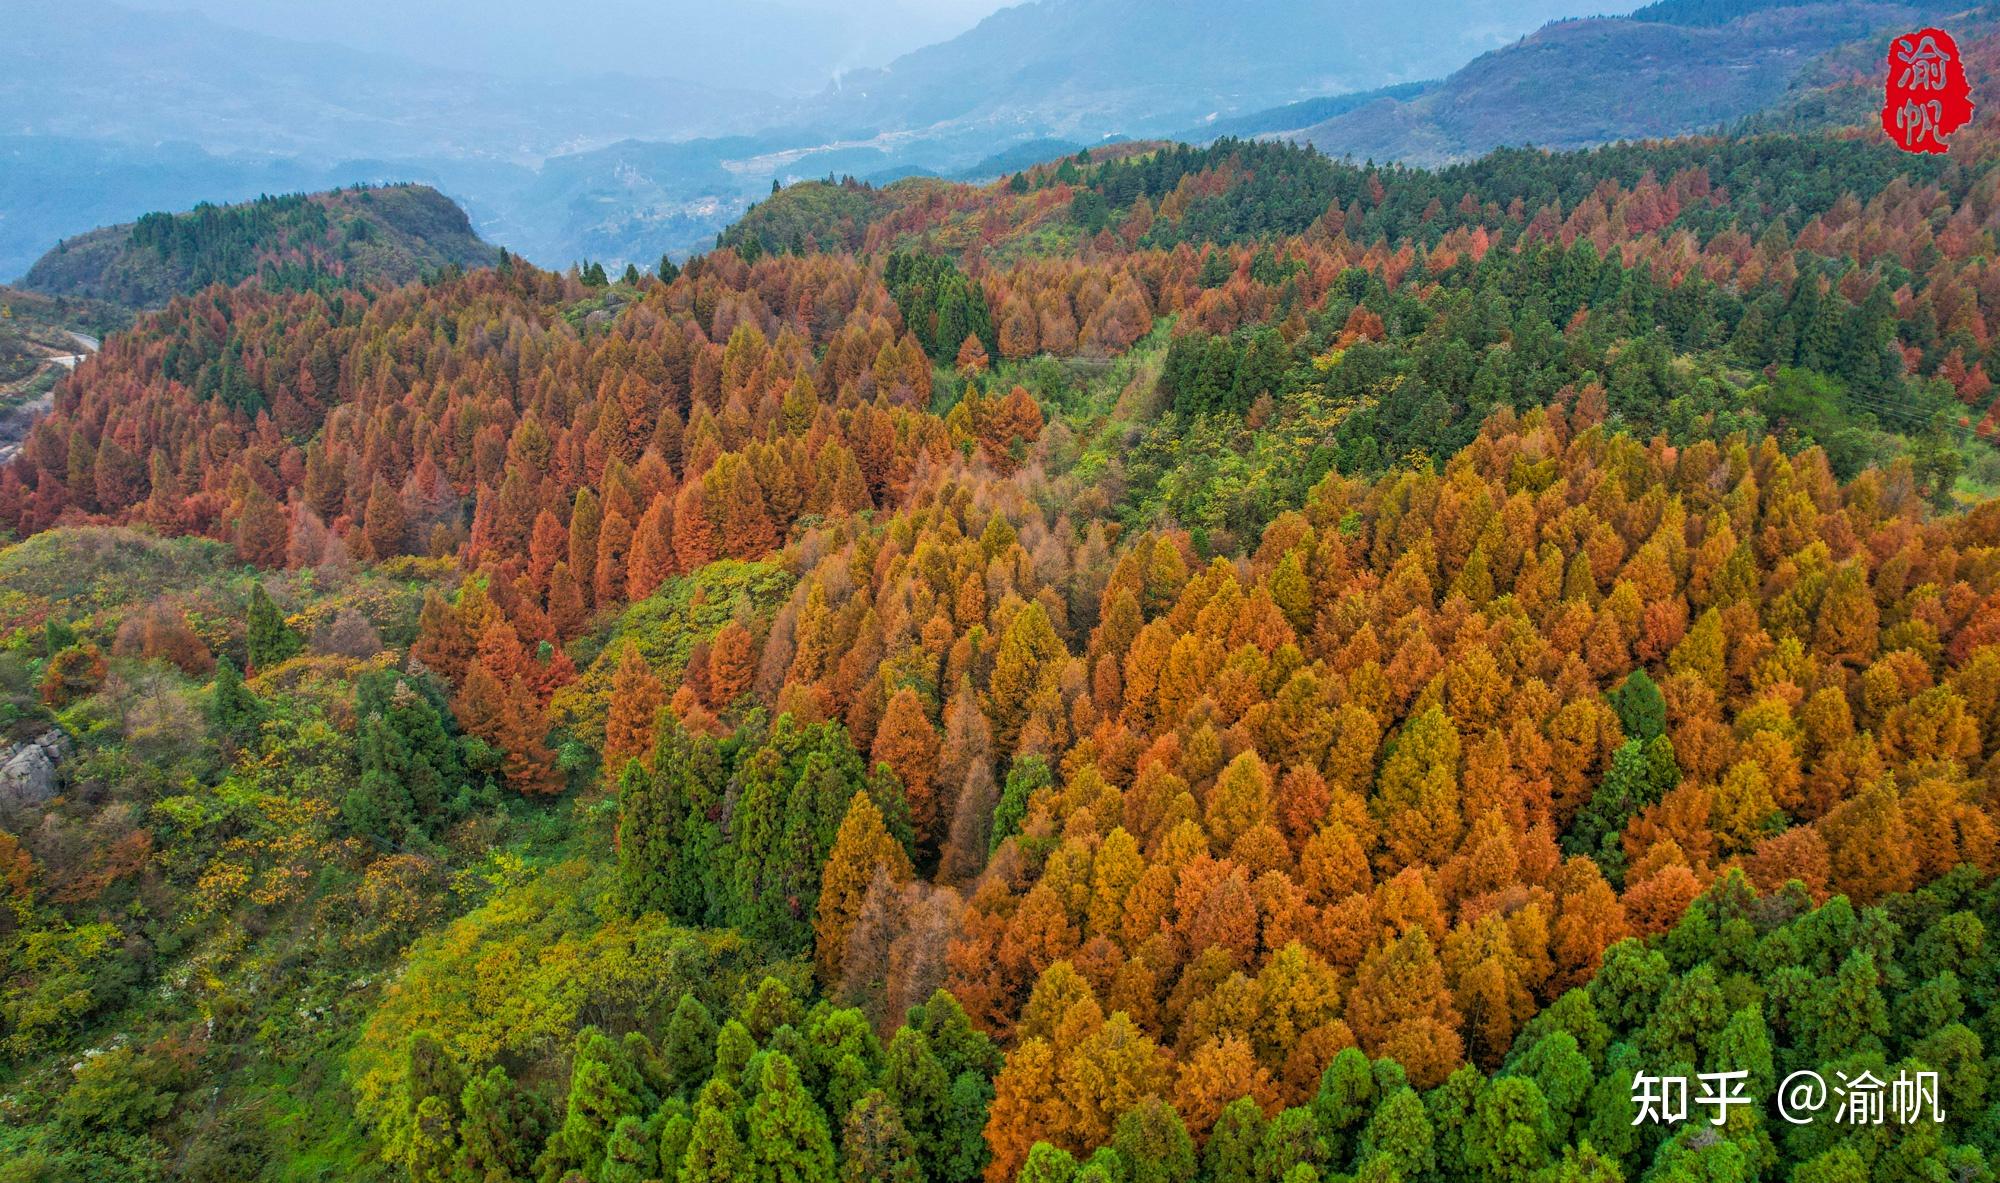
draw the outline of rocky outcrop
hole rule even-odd
[[[0,750],[0,801],[14,808],[38,806],[57,794],[60,781],[60,765],[70,755],[71,747],[69,737],[60,729],[52,728],[36,738]]]

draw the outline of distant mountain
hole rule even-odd
[[[1226,138],[1246,139],[1298,131],[1384,99],[1407,101],[1426,93],[1437,85],[1435,81],[1400,84],[1368,91],[1318,97],[1233,117],[1211,120],[1196,128],[1187,129],[1171,138],[1185,142],[1199,144]]]
[[[481,222],[490,237],[546,265],[561,267],[585,258],[651,264],[668,250],[678,255],[709,247],[717,230],[738,215],[770,177],[741,177],[724,166],[728,161],[753,155],[766,147],[758,140],[733,137],[675,143],[625,141],[599,149],[552,158],[519,186],[492,196],[497,215]]]
[[[1384,6],[1368,0],[1038,0],[1001,10],[962,35],[845,77],[812,100],[779,100],[658,78],[557,76],[526,81],[449,68],[435,45],[375,43],[382,53],[285,39],[268,18],[252,33],[148,0],[145,12],[106,0],[0,0],[0,209],[0,280],[16,274],[58,238],[152,210],[362,182],[421,181],[458,199],[483,235],[552,267],[587,257],[618,265],[699,251],[776,180],[966,174],[1032,160],[1014,148],[1037,141],[1086,146],[1129,135],[1234,134],[1232,120],[1251,115],[1259,133],[1295,130],[1351,101],[1322,97],[1433,78],[1568,11],[1574,0],[1446,0],[1427,6]],[[660,44],[638,35],[633,46],[654,73],[701,51],[698,42]],[[1272,126],[1258,114],[1308,100]],[[301,38],[338,26],[300,19]]]
[[[517,204],[545,159],[584,153],[636,137],[659,142],[745,129],[772,119],[770,100],[754,93],[606,73],[587,78],[525,80],[425,64],[402,57],[247,32],[183,11],[139,11],[105,0],[0,0],[0,281],[16,276],[60,238],[157,210],[247,200],[263,193],[323,190],[355,183],[418,181],[435,185],[460,200],[489,235],[542,224],[543,209]],[[566,263],[574,242],[540,257]],[[299,37],[312,37],[313,23],[301,20]]]
[[[1298,100],[1435,77],[1554,18],[1572,14],[1574,0],[1438,0],[1434,3],[1393,5],[1367,0],[1250,0],[1222,5],[1207,0],[1038,0],[1002,10],[959,37],[903,56],[884,69],[856,72],[814,107],[813,116],[837,134],[862,134],[947,124],[982,125],[1023,138],[1029,133],[1090,140],[1114,133],[1171,133],[1219,115],[1251,112]]]
[[[103,228],[59,244],[32,267],[20,287],[44,295],[84,297],[136,308],[161,305],[173,296],[218,283],[233,285],[256,275],[273,284],[304,287],[409,282],[451,265],[484,266],[498,262],[499,252],[478,238],[462,209],[434,189],[415,184],[267,198],[235,206],[201,206],[186,214],[150,214],[134,223]]]
[[[1720,26],[1759,11],[1798,6],[1801,0],[1656,0],[1630,14],[1633,20],[1691,26]]]
[[[262,194],[323,191],[363,183],[422,182],[460,199],[488,239],[506,220],[508,196],[535,179],[532,169],[502,161],[354,159],[326,165],[294,157],[219,155],[185,142],[145,145],[66,137],[0,135],[0,280],[17,278],[57,241],[103,226],[131,221],[152,210],[186,210],[204,201],[219,204],[249,201]]]
[[[669,75],[725,90],[752,89],[802,96],[816,93],[841,71],[873,65],[963,32],[1004,0],[728,0],[601,0],[564,4],[453,0],[199,0],[117,0],[130,8],[197,10],[222,23],[278,37],[295,37],[308,27],[314,40],[451,67],[537,79],[601,77],[615,53],[617,69],[639,76]]]
[[[0,0],[27,17],[6,26],[50,33],[0,39],[0,275],[14,275],[58,237],[155,209],[363,182],[427,182],[461,203],[482,236],[556,268],[587,257],[618,266],[703,250],[777,180],[1003,175],[1041,158],[1122,139],[1292,136],[1335,154],[1433,164],[1470,158],[1498,145],[1579,146],[1729,126],[1784,100],[1827,52],[1963,1],[1661,0],[1626,17],[1571,19],[1579,0],[1446,0],[1418,6],[1351,0],[1038,0],[999,10],[962,35],[851,74],[811,100],[785,102],[682,83],[610,76],[523,82],[232,29],[182,12],[133,12],[104,0]]]
[[[636,136],[663,139],[715,132],[756,121],[760,96],[664,80],[601,74],[590,79],[537,82],[417,64],[406,58],[245,32],[186,12],[139,12],[100,0],[7,0],[0,49],[0,133],[91,138],[140,145],[191,141],[214,153],[298,157],[323,164],[355,157],[472,157],[526,162]]]
[[[1629,18],[1592,18],[1554,23],[1511,46],[1483,55],[1414,99],[1384,99],[1325,120],[1292,137],[1334,155],[1432,165],[1471,159],[1497,147],[1529,144],[1555,149],[1578,148],[1622,140],[1666,137],[1722,127],[1778,103],[1818,58],[1845,45],[1932,19],[1943,5],[1846,2],[1792,5],[1747,0],[1668,0]]]

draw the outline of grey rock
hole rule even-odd
[[[0,751],[0,801],[17,808],[41,805],[57,794],[60,784],[60,766],[71,752],[69,737],[59,729],[53,728],[34,739]]]

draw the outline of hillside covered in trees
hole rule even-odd
[[[240,205],[202,205],[184,214],[153,213],[130,224],[102,228],[61,243],[35,263],[19,286],[44,295],[88,298],[137,309],[161,306],[175,295],[192,294],[213,285],[232,286],[254,276],[273,288],[289,289],[409,283],[451,266],[491,266],[500,254],[479,239],[460,207],[427,185],[394,185],[262,198]]]
[[[1993,1087],[2000,910],[2000,483],[1987,307],[2000,314],[1997,142],[1973,126],[1936,160],[1850,134],[1705,138],[1560,155],[1511,150],[1436,172],[1339,164],[1289,144],[1131,145],[1047,163],[990,185],[806,183],[772,196],[700,259],[614,284],[505,261],[398,287],[259,281],[177,295],[77,369],[0,481],[0,716],[10,740],[64,753],[54,779],[0,778],[0,1180],[859,1181],[962,1183],[1992,1180],[2000,1142]],[[1943,1121],[1787,1124],[1768,1101],[1799,1070],[1941,1074]],[[1678,1127],[1633,1122],[1636,1077],[1743,1069],[1754,1104]]]

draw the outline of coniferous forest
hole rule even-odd
[[[130,231],[195,279],[64,378],[0,483],[0,723],[17,754],[0,772],[0,1181],[357,1180],[385,1183],[1460,1183],[1978,1183],[2000,1168],[2000,650],[2000,407],[1989,371],[2000,290],[2000,139],[1976,123],[1933,158],[1853,130],[1698,137],[1559,155],[1518,148],[1436,171],[1338,161],[1283,143],[1127,144],[1056,159],[990,182],[813,180],[774,192],[704,254],[647,273],[526,264],[288,283],[265,240],[328,234],[320,204],[290,199]],[[1808,1070],[1831,1082],[1936,1075],[1938,1116],[1788,1121],[1782,1084]],[[1643,1121],[1646,1079],[1731,1071],[1749,1104]]]

